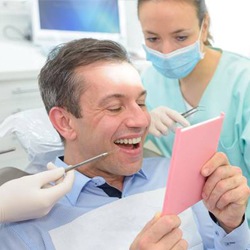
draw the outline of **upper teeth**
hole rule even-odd
[[[136,144],[140,142],[141,141],[141,137],[137,138],[129,139],[120,139],[115,141],[115,143],[124,144]]]

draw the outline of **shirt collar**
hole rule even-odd
[[[66,196],[72,205],[76,205],[77,200],[81,192],[81,191],[86,184],[91,180],[90,178],[82,174],[77,171],[75,171],[75,179],[72,188],[70,192],[66,194]],[[57,157],[55,163],[55,165],[59,167],[64,167],[65,169],[68,165],[60,158],[62,157]]]
[[[139,175],[143,178],[148,179],[146,180],[150,179],[150,177],[152,174],[151,168],[145,167],[147,166],[147,162],[148,162],[150,158],[143,158],[142,167],[138,172]]]
[[[83,174],[82,174],[77,171],[75,171],[75,179],[72,188],[70,192],[66,194],[67,199],[69,200],[71,204],[75,206],[78,198],[82,190],[86,184],[90,181],[91,181],[91,178],[88,177]],[[69,166],[63,161],[63,156],[59,156],[61,157],[57,157],[55,161],[55,165],[59,167],[63,167],[65,168]],[[146,170],[142,168],[138,172],[134,174],[134,176],[136,175],[142,178],[148,179],[148,175],[149,175]]]
[[[133,175],[137,175],[143,178],[148,179],[148,175],[147,171],[146,171],[142,169],[141,169],[136,173]]]

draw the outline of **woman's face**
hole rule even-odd
[[[195,7],[189,3],[181,1],[171,0],[165,1],[148,1],[142,4],[139,9],[139,18],[144,36],[146,46],[150,48],[158,51],[165,54],[169,53],[192,44],[198,40],[200,31],[199,21],[197,15]],[[201,36],[201,41],[205,41],[206,35],[204,27]]]

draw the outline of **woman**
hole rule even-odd
[[[138,13],[145,40],[145,49],[147,57],[153,64],[143,75],[143,81],[148,91],[148,106],[151,112],[153,122],[158,122],[154,117],[154,112],[161,116],[164,112],[169,113],[174,111],[166,111],[166,107],[182,112],[192,107],[200,106],[203,110],[194,114],[188,121],[193,124],[215,117],[222,112],[226,113],[219,149],[227,154],[232,164],[240,166],[250,181],[250,76],[250,60],[239,55],[210,46],[209,17],[204,0],[138,0]],[[171,155],[174,134],[170,132],[169,136],[158,138],[150,137],[165,155]]]
[[[23,221],[21,220],[34,219],[46,215],[60,198],[70,191],[73,184],[74,178],[74,171],[69,171],[64,178],[65,170],[62,168],[56,168],[52,163],[48,163],[48,168],[53,170],[46,171],[32,175],[23,177],[9,181],[0,186],[0,223],[4,222]],[[50,182],[56,182],[56,185],[49,185]]]
[[[146,70],[142,76],[145,87],[148,93],[147,104],[151,114],[152,123],[150,130],[151,134],[158,136],[166,133],[169,126],[169,121],[173,120],[186,125],[181,119],[179,114],[190,108],[199,106],[203,109],[188,119],[191,124],[195,124],[217,116],[222,112],[225,112],[225,118],[219,144],[218,150],[226,153],[232,165],[240,166],[244,174],[250,182],[250,60],[242,56],[210,46],[211,36],[209,32],[209,16],[204,0],[138,0],[138,14],[144,36],[146,56],[153,66]],[[168,135],[157,138],[152,135],[148,136],[166,157],[171,155],[174,136],[173,132]]]

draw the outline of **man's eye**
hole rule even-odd
[[[111,107],[113,108],[108,108],[109,111],[113,112],[117,112],[121,111],[122,107]]]
[[[146,104],[143,102],[139,103],[138,102],[138,106],[142,107],[146,107]]]

